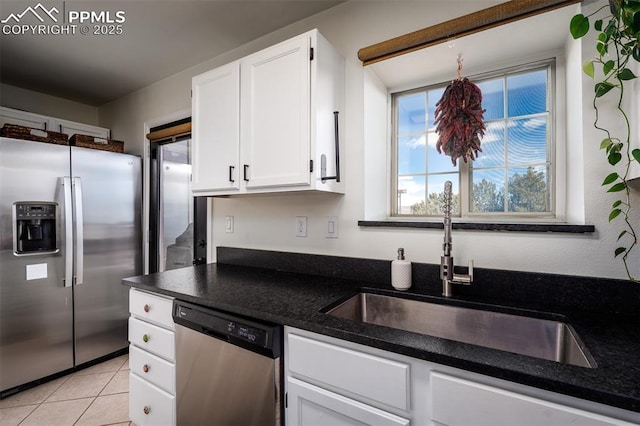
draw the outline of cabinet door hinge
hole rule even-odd
[[[313,160],[310,160],[310,173],[313,173]]]
[[[285,393],[285,401],[284,408],[288,408],[288,393]]]
[[[310,49],[310,60],[313,60],[314,58],[314,49],[312,46]]]

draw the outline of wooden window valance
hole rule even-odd
[[[513,0],[466,15],[382,42],[358,50],[358,57],[365,66],[451,40],[539,14],[580,2],[582,0]],[[567,23],[567,34],[569,31],[569,23]]]
[[[146,135],[147,139],[155,143],[159,143],[177,139],[177,138],[186,136],[190,136],[191,132],[191,123],[189,122],[174,126],[154,131],[152,131]]]

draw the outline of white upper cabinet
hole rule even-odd
[[[196,193],[203,191],[221,191],[238,190],[240,186],[240,99],[240,63],[236,61],[193,78],[192,89],[192,120],[193,124],[192,133],[194,155],[192,160],[193,168],[192,190]]]
[[[110,130],[108,129],[65,120],[61,120],[57,119],[56,122],[56,127],[51,130],[67,134],[67,135],[72,136],[75,134],[79,134],[91,136],[104,139],[110,139]]]
[[[298,37],[262,51],[243,59],[241,63],[242,71],[242,90],[241,105],[243,153],[243,160],[247,167],[246,188],[256,188],[289,185],[308,185],[310,181],[310,101],[311,37]]]
[[[110,130],[106,128],[70,121],[33,113],[0,106],[0,128],[5,124],[12,124],[49,131],[67,134],[69,137],[75,134],[80,134],[102,138],[106,139],[110,139]]]
[[[194,78],[193,85],[194,195],[219,195],[312,190],[344,193],[344,170],[339,158],[344,157],[344,143],[342,139],[344,92],[344,59],[316,29]]]
[[[45,130],[59,131],[55,128],[51,129],[49,124],[50,118],[46,116],[13,109],[5,107],[0,107],[0,128],[6,124],[11,124],[33,128],[41,130]]]

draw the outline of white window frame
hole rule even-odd
[[[550,164],[548,180],[551,193],[550,200],[550,212],[513,213],[497,212],[470,212],[470,188],[471,170],[468,163],[459,160],[460,212],[454,220],[469,222],[486,222],[519,223],[525,222],[544,223],[565,222],[566,206],[566,137],[565,133],[566,111],[566,90],[564,78],[565,59],[560,53],[548,58],[509,66],[485,73],[469,76],[472,81],[479,81],[547,67],[548,73],[547,103],[549,108],[549,119],[547,124],[548,140],[548,156]],[[398,159],[397,142],[397,95],[430,90],[447,84],[442,82],[395,92],[389,94],[391,107],[390,158],[390,185],[389,220],[439,221],[442,215],[414,215],[398,214],[397,209],[398,205],[397,198],[398,173],[397,166]]]

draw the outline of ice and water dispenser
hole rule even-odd
[[[16,202],[14,205],[14,251],[16,255],[35,254],[54,253],[58,250],[56,237],[57,204],[50,202]]]

